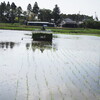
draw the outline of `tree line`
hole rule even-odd
[[[96,28],[96,24],[98,28],[100,23],[100,22],[94,21],[93,16],[84,15],[76,14],[69,14],[67,15],[60,12],[60,9],[57,4],[54,6],[53,10],[47,9],[42,9],[39,7],[37,2],[34,3],[33,6],[30,4],[27,5],[27,11],[22,11],[24,10],[20,7],[22,6],[18,6],[13,2],[10,4],[9,2],[5,3],[6,2],[1,2],[0,7],[0,22],[11,23],[24,23],[28,21],[37,21],[35,20],[42,21],[53,22],[57,25],[59,25],[63,19],[68,18],[72,19],[72,20],[77,22],[81,21],[85,22],[80,26],[83,27],[90,27],[90,26]],[[95,23],[91,26],[91,24],[90,23]],[[95,27],[93,26],[94,24],[95,26]]]
[[[55,23],[56,23],[56,22],[60,17],[60,10],[58,6],[56,4],[55,7],[52,12],[50,9],[40,9],[37,2],[34,3],[33,8],[31,4],[28,4],[27,9],[27,11],[23,11],[21,7],[21,6],[16,7],[18,6],[13,2],[11,4],[8,2],[9,3],[1,2],[0,7],[0,22],[3,22],[12,23],[26,21],[24,20],[31,21],[35,20],[46,21],[51,22],[53,18]]]
[[[21,6],[17,7],[14,2],[11,4],[9,2],[6,4],[5,2],[1,2],[0,7],[0,22],[5,22],[14,23],[16,19],[17,16],[18,18],[18,22],[20,17],[20,16],[22,12],[22,8],[20,7]]]

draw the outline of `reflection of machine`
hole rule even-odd
[[[52,49],[52,42],[41,41],[35,42],[33,41],[31,45],[34,52],[36,49],[40,49],[41,53],[42,52],[46,49]]]
[[[32,33],[32,37],[34,41],[52,41],[52,32],[50,31],[43,30],[45,31],[41,30],[43,31],[39,30],[34,31]]]
[[[52,50],[57,49],[53,46],[55,45],[52,45],[52,39],[53,35],[51,31],[50,30],[46,30],[44,26],[43,26],[41,30],[36,30],[32,31],[32,38],[33,40],[31,46],[31,47],[34,52],[37,48],[38,49],[42,52],[46,49],[46,50],[50,49],[54,49]],[[30,45],[28,43],[26,46],[28,50],[30,46]]]
[[[26,43],[26,48],[27,50],[31,48],[35,53],[35,49],[36,51],[37,49],[41,51],[43,53],[44,50],[55,50],[53,51],[57,50],[57,49],[56,45],[51,42],[53,41],[32,41],[32,43]]]

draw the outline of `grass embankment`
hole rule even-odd
[[[13,30],[24,30],[31,31],[35,29],[37,28],[35,27],[23,25],[21,25],[17,23],[13,24],[5,23],[0,23],[0,29]]]
[[[56,33],[65,34],[78,35],[91,35],[100,36],[100,30],[98,29],[91,29],[85,28],[87,29],[81,28],[63,28],[59,29],[51,29],[52,31]]]
[[[100,36],[100,30],[98,29],[91,29],[85,28],[87,29],[81,28],[65,28],[53,27],[49,27],[46,29],[49,29],[55,33],[60,34],[69,34],[78,35],[76,34],[81,35],[85,35],[83,34],[88,35],[93,35]],[[13,24],[5,23],[0,23],[0,29],[16,30],[24,30],[31,31],[36,29],[40,29],[42,27],[36,26],[31,26],[21,25],[17,23]]]

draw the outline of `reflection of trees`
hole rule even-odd
[[[0,48],[11,48],[12,49],[15,45],[15,43],[13,42],[0,42]]]
[[[10,48],[13,48],[15,44],[14,42],[10,42]]]
[[[26,48],[29,49],[30,47],[30,43],[26,43]]]

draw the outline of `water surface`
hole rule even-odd
[[[31,36],[25,34],[31,34],[31,32],[29,31],[18,31],[4,30],[0,30],[0,100],[100,100],[100,37],[93,36],[77,35],[54,35],[52,42],[40,42],[32,41]]]

